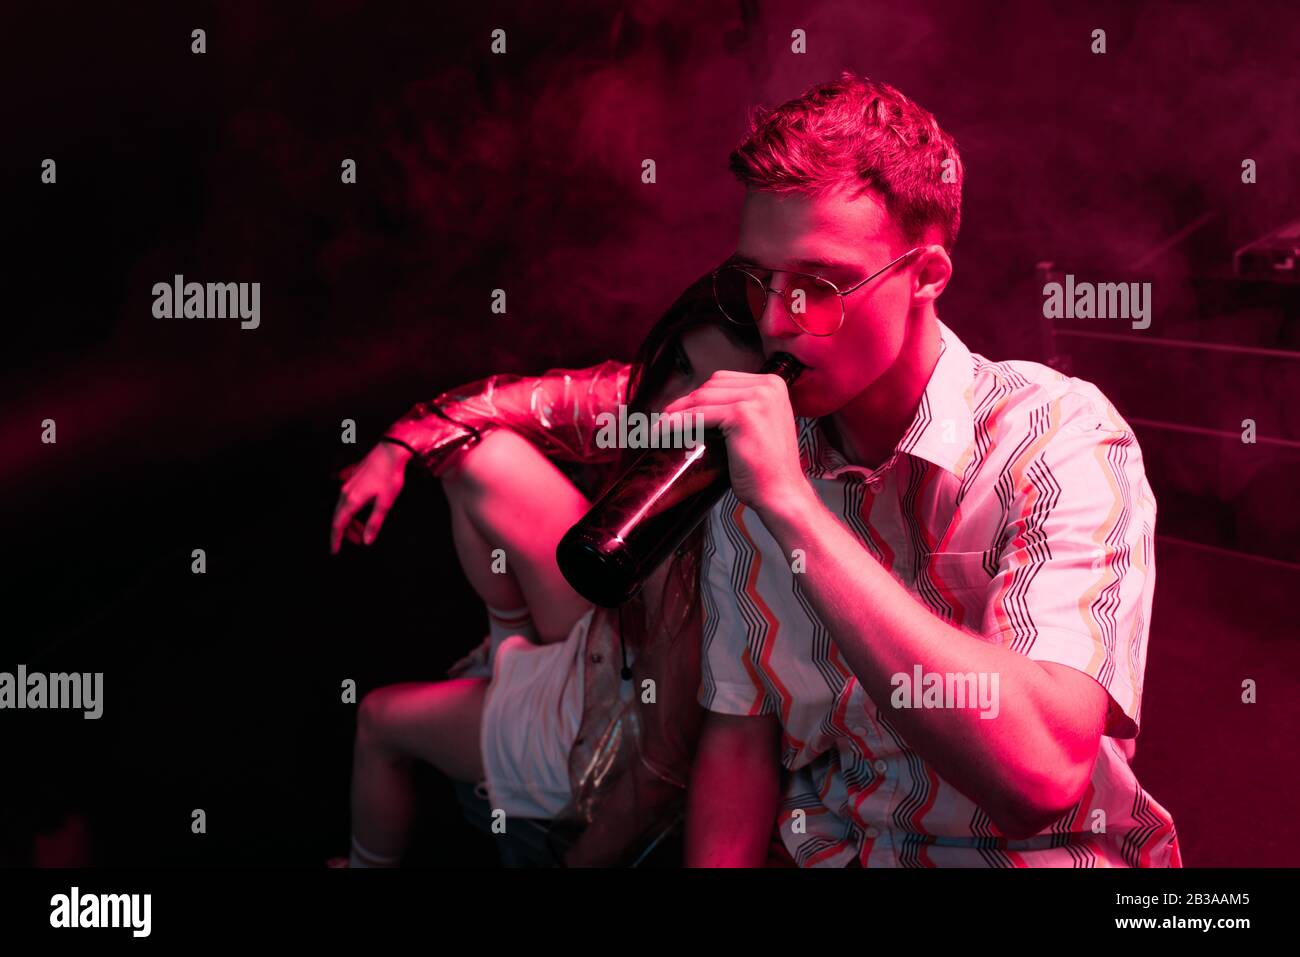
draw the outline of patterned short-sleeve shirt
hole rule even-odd
[[[1032,659],[1067,665],[1091,676],[1109,693],[1109,708],[1091,781],[1077,805],[1032,839],[1007,839],[983,811],[912,750],[890,722],[892,703],[869,700],[801,588],[798,556],[785,556],[757,515],[728,493],[707,518],[702,585],[705,615],[701,704],[718,713],[780,716],[786,784],[777,825],[791,856],[807,866],[1181,866],[1173,817],[1139,785],[1130,764],[1138,728],[1154,581],[1155,504],[1134,434],[1097,387],[1030,361],[993,362],[973,353],[941,322],[942,352],[909,428],[883,466],[871,469],[848,462],[829,441],[821,419],[796,419],[804,474],[826,507],[864,546],[864,560],[877,560],[937,616]]]

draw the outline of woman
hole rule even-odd
[[[697,587],[701,528],[647,580],[640,594],[618,610],[596,609],[574,592],[554,565],[557,540],[588,510],[591,499],[547,458],[600,468],[591,484],[594,492],[619,475],[636,450],[600,450],[594,441],[600,412],[614,412],[629,393],[628,412],[649,412],[698,387],[718,369],[756,371],[763,357],[755,334],[722,318],[706,275],[689,287],[652,329],[631,367],[609,362],[578,372],[556,370],[537,380],[498,375],[411,410],[347,480],[335,515],[332,548],[342,537],[369,544],[401,487],[402,471],[412,454],[442,480],[451,506],[456,549],[466,575],[489,609],[491,633],[480,648],[456,665],[448,682],[400,684],[378,689],[362,699],[353,769],[353,866],[392,866],[400,860],[413,812],[409,762],[422,759],[456,780],[484,783],[494,813],[569,823],[580,834],[562,858],[568,866],[617,864],[681,803],[701,715],[698,704],[700,612]],[[631,667],[631,681],[621,679],[625,656]],[[372,511],[364,524],[357,515],[369,505]]]

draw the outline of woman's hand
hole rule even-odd
[[[338,554],[343,537],[355,544],[372,544],[387,514],[403,488],[406,465],[413,455],[407,450],[389,442],[379,442],[361,462],[342,471],[339,476],[345,481],[332,520],[330,554]],[[368,506],[372,506],[368,517],[363,524],[359,516]]]

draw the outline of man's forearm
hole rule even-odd
[[[1087,703],[1071,699],[1053,671],[1018,653],[951,626],[919,603],[823,505],[809,485],[806,496],[789,498],[760,516],[787,556],[796,548],[804,551],[806,572],[800,585],[869,698],[880,705],[914,751],[986,811],[1005,832],[1031,831],[1069,806],[1085,784],[1095,758],[1100,728]],[[894,674],[912,675],[917,665],[927,672],[997,676],[999,710],[995,720],[983,719],[978,708],[885,708],[895,691]]]

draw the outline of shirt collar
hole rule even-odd
[[[846,472],[857,473],[871,479],[887,471],[902,453],[926,460],[960,477],[974,441],[974,424],[971,403],[974,379],[972,355],[964,344],[942,321],[937,320],[940,332],[940,355],[920,400],[916,414],[886,462],[874,470],[848,461],[831,443],[821,418],[797,418],[800,459],[805,472],[811,478],[832,479]]]

